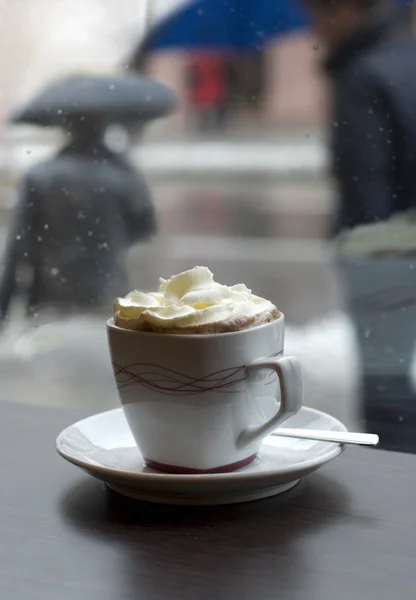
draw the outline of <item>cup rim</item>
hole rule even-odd
[[[279,309],[279,317],[272,321],[237,331],[217,333],[198,334],[162,333],[150,331],[140,331],[122,328],[117,326],[114,322],[114,317],[110,317],[106,322],[106,328],[122,332],[128,335],[141,335],[155,337],[189,339],[207,339],[218,338],[218,336],[228,336],[226,337],[236,336],[253,331],[264,329],[277,323],[281,323],[285,318],[283,313]]]

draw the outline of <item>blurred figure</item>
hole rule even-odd
[[[394,213],[412,208],[416,194],[416,171],[411,157],[416,155],[416,45],[412,35],[412,21],[409,7],[395,7],[387,0],[303,0],[311,11],[319,35],[327,46],[325,68],[333,84],[332,149],[333,164],[340,191],[340,208],[337,218],[337,230],[386,219]]]
[[[223,127],[226,117],[226,109],[227,91],[225,62],[223,57],[218,54],[204,52],[193,57],[190,68],[191,74],[190,98],[199,131],[206,131],[219,130]]]
[[[242,108],[249,112],[257,112],[261,106],[264,98],[265,82],[267,77],[265,55],[263,49],[259,49],[230,55],[227,62],[227,79],[229,104],[231,98],[231,104],[241,104]]]
[[[148,120],[169,112],[174,104],[174,97],[167,88],[150,80],[130,75],[109,77],[71,77],[51,86],[15,115],[14,122],[65,127],[70,142],[57,156],[36,166],[23,178],[6,250],[4,270],[0,288],[0,312],[2,319],[6,319],[12,299],[19,293],[25,295],[29,314],[48,308],[68,316],[70,312],[108,311],[114,298],[128,290],[125,256],[132,244],[150,237],[156,231],[156,217],[149,190],[142,176],[125,158],[106,147],[103,137],[109,124],[118,123],[128,127],[131,123],[143,125]]]
[[[411,7],[396,7],[387,0],[304,0],[314,19],[318,33],[327,46],[326,70],[333,84],[332,153],[334,172],[339,186],[340,206],[336,221],[342,270],[345,276],[347,300],[360,342],[364,374],[363,386],[366,427],[380,434],[382,447],[416,453],[416,398],[409,381],[410,362],[416,338],[416,309],[415,244],[409,244],[409,227],[416,239],[416,228],[412,223],[411,209],[415,208],[416,190],[416,42],[413,37]],[[404,228],[405,237],[397,233]]]

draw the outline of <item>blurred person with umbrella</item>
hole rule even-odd
[[[200,129],[204,130],[219,129],[224,125],[236,92],[238,92],[238,100],[245,99],[248,105],[252,104],[253,97],[261,88],[261,69],[255,69],[256,77],[251,68],[253,61],[257,61],[256,67],[260,65],[259,50],[274,37],[300,30],[306,26],[307,20],[304,12],[300,10],[298,0],[262,0],[258,2],[251,0],[173,0],[174,8],[164,12],[162,17],[158,18],[156,12],[152,11],[152,18],[148,18],[148,30],[125,62],[132,71],[141,72],[145,67],[148,56],[153,52],[180,49],[191,53],[189,86],[190,92],[189,99]]]
[[[155,213],[148,188],[141,174],[122,156],[111,151],[103,141],[106,130],[112,124],[141,127],[150,120],[167,114],[174,107],[175,99],[168,88],[147,78],[128,74],[116,76],[73,76],[52,84],[12,117],[14,123],[29,123],[44,127],[61,127],[67,132],[68,144],[54,157],[36,166],[23,177],[6,249],[3,275],[0,285],[0,316],[6,318],[13,298],[20,292],[26,296],[29,315],[45,308],[56,310],[61,313],[109,310],[115,297],[127,291],[126,254],[132,244],[149,238],[156,230]]]
[[[347,300],[360,345],[363,368],[364,417],[368,428],[379,433],[382,445],[386,449],[416,452],[416,398],[410,382],[410,367],[416,339],[416,279],[413,268],[416,257],[416,223],[413,215],[416,205],[416,40],[413,33],[412,6],[398,7],[387,0],[304,0],[316,25],[318,33],[327,46],[325,68],[333,86],[332,129],[332,159],[335,177],[339,188],[340,205],[336,217],[335,231],[342,272],[345,278]]]

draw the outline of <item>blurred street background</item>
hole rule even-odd
[[[128,263],[131,288],[154,290],[160,276],[168,276],[199,264],[209,266],[218,281],[228,284],[242,282],[277,304],[288,317],[287,351],[296,353],[304,361],[308,395],[306,403],[338,415],[350,427],[361,427],[355,335],[346,313],[341,284],[329,238],[330,222],[337,200],[329,171],[326,128],[328,93],[320,68],[321,48],[311,32],[306,31],[276,38],[257,50],[223,58],[234,75],[220,84],[234,87],[224,114],[209,114],[201,109],[200,97],[192,88],[193,74],[199,70],[198,54],[175,49],[152,53],[146,58],[145,73],[171,87],[179,99],[175,113],[150,125],[139,142],[129,148],[130,158],[144,173],[152,193],[160,227],[151,241],[132,247]],[[170,8],[168,0],[124,0],[118,4],[112,0],[0,0],[0,24],[0,129],[0,244],[3,249],[21,176],[38,162],[52,156],[64,141],[59,132],[30,126],[12,127],[7,123],[13,111],[54,80],[72,74],[107,74],[126,69],[129,55],[147,30]],[[81,316],[29,330],[22,309],[17,302],[0,342],[0,376],[3,399],[44,404],[85,406],[87,412],[118,405],[107,353],[104,325],[96,316]],[[111,132],[113,145],[124,144],[120,131]]]

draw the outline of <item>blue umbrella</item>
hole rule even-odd
[[[192,50],[200,50],[241,51],[260,48],[270,40],[281,35],[292,33],[305,28],[309,25],[308,19],[300,4],[300,0],[191,0],[185,5],[171,13],[152,28],[139,48],[140,56],[152,51],[178,48]],[[412,0],[395,0],[401,4],[411,4]]]
[[[242,50],[259,48],[272,38],[307,27],[308,21],[297,0],[195,0],[170,14],[151,30],[141,46],[141,52],[145,53],[150,51],[175,48],[192,49]]]

